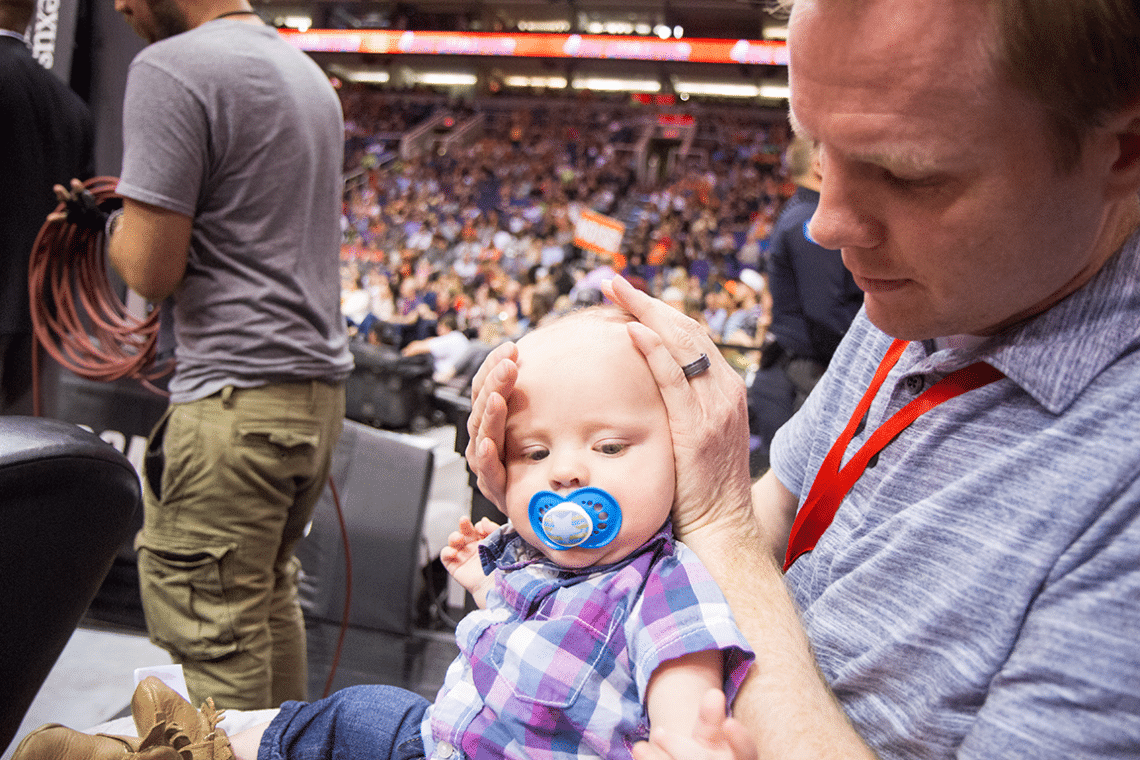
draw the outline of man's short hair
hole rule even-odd
[[[991,0],[997,33],[996,61],[1010,80],[1046,106],[1056,143],[1061,168],[1072,168],[1080,158],[1084,138],[1107,117],[1132,103],[1140,94],[1140,4],[1134,0]]]
[[[1058,167],[1064,171],[1074,167],[1081,155],[1084,139],[1109,116],[1140,98],[1140,3],[1135,0],[980,0],[989,4],[996,32],[994,58],[999,70],[1015,85],[1045,106],[1053,134]],[[774,0],[779,9],[790,12],[795,0]]]

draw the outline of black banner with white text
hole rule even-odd
[[[27,33],[33,56],[46,68],[51,71],[65,83],[69,82],[74,51],[77,19],[80,0],[36,0],[36,9],[30,26]]]

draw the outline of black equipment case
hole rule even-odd
[[[351,347],[356,367],[346,383],[346,417],[376,427],[387,429],[420,431],[429,426],[433,414],[434,404],[433,360],[430,354],[403,357],[396,348],[355,341]]]

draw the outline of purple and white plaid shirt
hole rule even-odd
[[[630,758],[632,745],[649,734],[644,700],[650,675],[664,662],[692,653],[717,649],[724,652],[724,692],[732,700],[754,658],[720,589],[692,551],[673,540],[669,522],[649,542],[617,564],[574,570],[558,567],[525,542],[507,525],[480,547],[485,571],[495,575],[495,589],[488,595],[487,608],[467,615],[456,629],[460,655],[449,667],[444,684],[424,721],[425,752],[429,757],[514,758],[521,760],[568,760],[580,758]]]

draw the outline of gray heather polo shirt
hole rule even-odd
[[[883,451],[850,492],[814,552],[799,558],[785,579],[800,607],[822,671],[860,733],[883,758],[1140,758],[1140,441],[1140,236],[1135,235],[1090,283],[1037,319],[971,349],[929,350],[930,343],[911,343],[875,397],[864,430],[848,447],[848,458],[883,421],[939,378],[980,358],[1002,370],[1008,378],[955,398],[919,418]],[[860,314],[804,409],[775,436],[771,463],[779,480],[803,501],[826,453],[845,425],[891,341]]]

